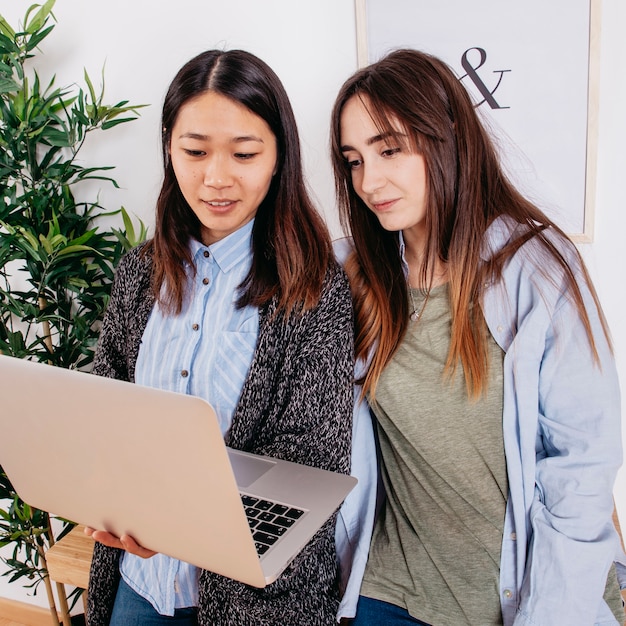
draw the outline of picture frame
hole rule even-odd
[[[601,0],[527,0],[523,4],[497,0],[437,0],[355,0],[358,63],[361,68],[396,48],[407,47],[419,49],[437,56],[450,65],[473,98],[483,121],[494,138],[505,170],[515,185],[578,243],[592,243],[596,189]]]

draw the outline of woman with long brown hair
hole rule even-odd
[[[489,625],[494,624],[614,624],[623,613],[612,564],[622,552],[611,518],[613,481],[621,461],[619,389],[608,331],[598,299],[578,251],[556,224],[515,189],[501,168],[494,146],[478,117],[473,102],[451,69],[436,57],[414,50],[398,50],[354,74],[341,88],[332,113],[332,153],[341,220],[353,243],[345,265],[352,287],[356,323],[355,356],[368,365],[360,382],[376,418],[386,502],[376,522],[354,625],[377,624]]]
[[[194,57],[179,70],[165,97],[162,118],[164,180],[157,204],[154,238],[125,255],[117,271],[96,354],[93,373],[206,398],[214,406],[228,446],[345,473],[349,471],[353,397],[353,341],[352,306],[347,278],[333,258],[329,235],[306,192],[295,119],[284,88],[275,73],[262,61],[248,52],[211,50]],[[159,624],[245,626],[289,624],[324,626],[333,623],[340,603],[333,516],[272,585],[260,590],[149,550],[125,535],[118,538],[100,529],[88,529],[96,540],[89,586],[87,620],[90,626],[155,626]],[[164,515],[181,516],[181,532],[203,533],[202,519],[187,523],[187,510],[193,518],[193,503],[177,503],[175,494],[164,494]]]

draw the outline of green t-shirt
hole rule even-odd
[[[433,289],[419,321],[410,323],[405,338],[380,379],[373,408],[377,418],[383,464],[383,479],[387,493],[386,506],[376,525],[361,594],[407,608],[413,617],[433,625],[489,625],[502,623],[499,595],[499,562],[508,488],[502,430],[503,352],[489,335],[489,381],[487,394],[475,402],[468,399],[463,373],[460,365],[453,379],[445,379],[443,373],[450,342],[451,317],[447,284]],[[411,293],[419,311],[424,296],[416,289]]]

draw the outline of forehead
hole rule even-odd
[[[340,113],[340,141],[342,145],[354,141],[363,141],[369,144],[386,139],[390,136],[406,138],[406,133],[403,125],[394,114],[387,113],[377,114],[367,96],[357,94],[347,100]]]
[[[223,95],[212,91],[206,91],[192,98],[182,105],[178,113],[173,130],[173,137],[183,133],[197,133],[210,136],[221,135],[244,136],[249,135],[258,136],[263,139],[274,136],[267,123],[260,117],[242,104]]]

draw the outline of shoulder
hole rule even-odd
[[[325,308],[337,309],[337,312],[343,310],[345,306],[349,306],[351,312],[352,300],[348,278],[343,268],[338,262],[333,260],[329,265],[326,274],[320,298],[317,309],[327,309]]]
[[[531,230],[528,224],[519,222],[508,216],[500,216],[493,221],[486,230],[481,257],[487,258],[515,241],[527,239],[519,249],[525,252],[535,250],[540,246],[544,246],[539,237],[531,235]],[[553,227],[548,227],[541,231],[544,238],[557,250],[566,256],[578,256],[574,243],[566,236]]]
[[[348,279],[344,271],[337,263],[333,262],[328,268],[320,299],[317,305],[303,314],[301,322],[297,324],[300,333],[307,337],[306,344],[322,346],[333,349],[338,358],[337,346],[338,342],[344,347],[352,349],[353,323],[353,310],[352,299]]]
[[[351,237],[342,237],[344,238],[337,239],[333,241],[333,251],[337,262],[344,266],[348,257],[354,250],[354,245],[353,241]]]
[[[111,293],[111,299],[106,309],[116,311],[123,310],[137,312],[141,307],[142,311],[145,307],[151,308],[153,303],[152,290],[152,257],[145,243],[130,250],[122,256],[115,270],[115,275]]]
[[[503,264],[503,277],[520,276],[532,277],[540,283],[549,282],[556,287],[565,277],[565,265],[569,268],[575,276],[581,276],[585,273],[581,257],[574,243],[566,236],[553,227],[544,228],[539,234],[533,233],[527,224],[520,223],[509,217],[503,216],[495,219],[486,231],[481,256],[485,262],[510,246],[511,253]]]
[[[352,333],[352,300],[348,278],[340,265],[333,260],[327,269],[318,301],[310,308],[286,315],[278,312],[275,296],[268,306],[262,307],[260,311],[262,322],[261,326],[262,332],[268,332],[293,339],[293,333],[306,337],[310,340],[317,336],[322,342],[324,336],[329,342],[332,335]]]
[[[152,271],[153,259],[151,249],[148,245],[148,242],[144,242],[125,253],[120,260],[115,271],[116,283],[125,285],[129,288],[134,288],[139,289],[142,285],[150,284]]]
[[[602,325],[598,317],[600,313],[594,298],[594,291],[581,256],[571,240],[556,229],[550,227],[536,234],[526,225],[507,218],[497,218],[487,231],[482,257],[486,262],[500,251],[510,249],[510,253],[504,260],[499,274],[487,279],[482,298],[483,312],[494,337],[499,337],[499,333],[504,333],[503,338],[497,339],[501,346],[507,346],[522,325],[528,330],[532,319],[533,336],[540,342],[544,333],[566,328],[570,330],[581,321],[580,301],[594,321],[593,334],[602,334]]]
[[[144,242],[133,248],[132,248],[123,255],[117,267],[117,273],[145,271],[151,268],[153,260],[152,249],[148,242]]]

